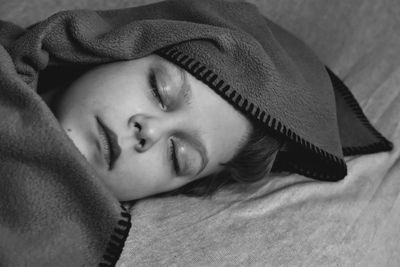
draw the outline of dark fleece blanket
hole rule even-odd
[[[252,120],[287,140],[286,150],[279,154],[275,168],[279,170],[291,170],[317,179],[334,180],[343,178],[346,173],[343,155],[389,150],[392,145],[371,126],[349,91],[332,72],[324,70],[322,63],[298,40],[262,16],[252,5],[239,3],[225,3],[221,1],[186,1],[180,0],[121,10],[99,11],[79,10],[61,12],[26,29],[0,20],[0,113],[2,117],[0,122],[0,262],[5,266],[72,266],[113,265],[118,259],[130,226],[129,217],[117,201],[97,178],[94,171],[60,127],[56,119],[38,94],[71,81],[83,71],[102,63],[139,58],[155,52],[179,65],[204,82]]]
[[[0,22],[0,169],[0,266],[94,266],[103,262],[107,266],[116,262],[119,256],[130,227],[130,215],[123,210],[118,202],[99,181],[91,168],[61,128],[49,109],[36,92],[36,81],[39,69],[46,66],[47,53],[33,53],[17,62],[10,51],[20,45],[18,51],[37,51],[39,35],[5,22]]]

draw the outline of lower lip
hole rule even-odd
[[[97,124],[100,138],[99,138],[101,149],[102,155],[109,170],[110,170],[110,149],[109,144],[107,140],[106,134],[103,128],[100,123],[98,118],[96,117]]]

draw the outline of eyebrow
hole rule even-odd
[[[177,134],[182,136],[185,139],[189,141],[200,154],[202,163],[201,162],[201,167],[195,175],[198,175],[207,165],[209,161],[208,152],[203,144],[205,143],[201,136],[197,130],[192,130],[189,134],[183,133]],[[185,70],[178,66],[169,62],[165,62],[167,63],[160,64],[166,69],[170,68],[175,70],[181,77],[182,85],[179,91],[180,97],[183,97],[185,104],[190,107],[192,102],[192,89],[188,81],[187,74]]]

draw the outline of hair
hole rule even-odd
[[[162,193],[158,196],[172,196],[181,194],[189,196],[204,197],[209,197],[226,186],[234,183],[247,184],[253,183],[267,178],[271,170],[277,154],[284,144],[282,138],[276,136],[271,133],[267,133],[264,128],[254,126],[249,138],[234,157],[226,163],[221,164],[224,168],[220,171],[194,181],[174,190]]]

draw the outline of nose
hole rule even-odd
[[[130,126],[133,127],[134,132],[135,142],[136,142],[134,146],[135,150],[139,152],[144,152],[151,148],[155,144],[164,136],[167,136],[172,128],[171,122],[168,122],[164,119],[151,116],[143,114],[136,114],[130,118],[129,121]]]

